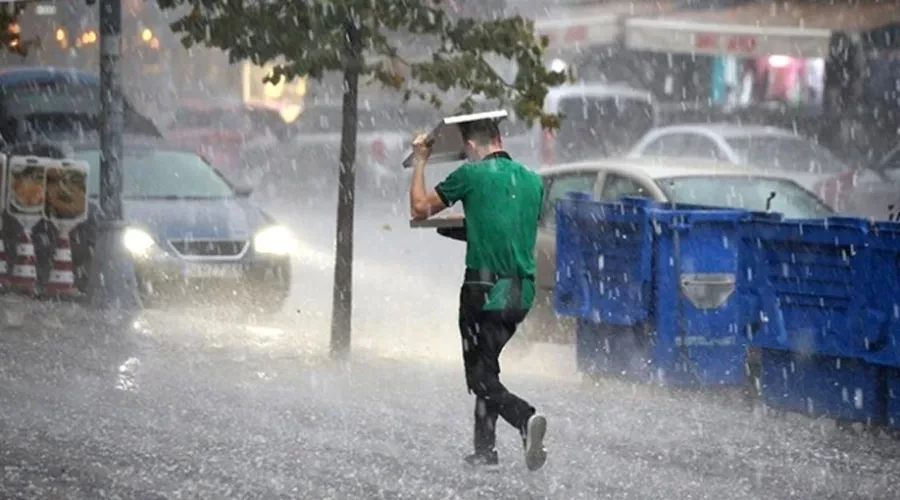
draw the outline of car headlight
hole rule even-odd
[[[125,248],[135,257],[146,257],[149,253],[156,243],[152,236],[143,230],[134,228],[127,228],[124,233],[123,240]]]
[[[254,237],[254,248],[256,252],[265,254],[280,255],[287,255],[293,252],[296,247],[296,243],[290,232],[284,226],[272,226],[262,230]]]

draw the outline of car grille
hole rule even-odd
[[[246,240],[170,240],[169,243],[179,254],[186,256],[238,256],[244,251],[248,243]]]

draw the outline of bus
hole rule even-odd
[[[32,140],[39,136],[95,130],[99,129],[99,121],[101,106],[99,91],[100,83],[97,74],[64,68],[45,67],[15,67],[0,70],[0,138],[5,145]],[[160,132],[151,120],[136,110],[127,97],[124,101],[124,126],[126,132],[141,135],[160,136]]]

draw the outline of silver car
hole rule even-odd
[[[684,124],[662,127],[651,130],[636,144],[628,156],[634,158],[648,157],[699,158],[737,165],[752,165],[769,169],[786,174],[809,189],[818,192],[823,181],[853,170],[825,148],[812,141],[789,130],[765,126],[748,126],[724,123],[707,124]]]

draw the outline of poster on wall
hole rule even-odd
[[[87,218],[88,201],[88,164],[83,161],[64,160],[61,164],[49,166],[46,171],[46,202],[44,208],[44,214],[47,219],[59,223],[77,223],[83,221]]]
[[[29,217],[42,218],[45,207],[46,173],[48,165],[58,164],[58,160],[47,159],[30,156],[12,156],[9,161],[8,171],[9,170],[7,191],[6,208],[10,215],[14,217]]]

